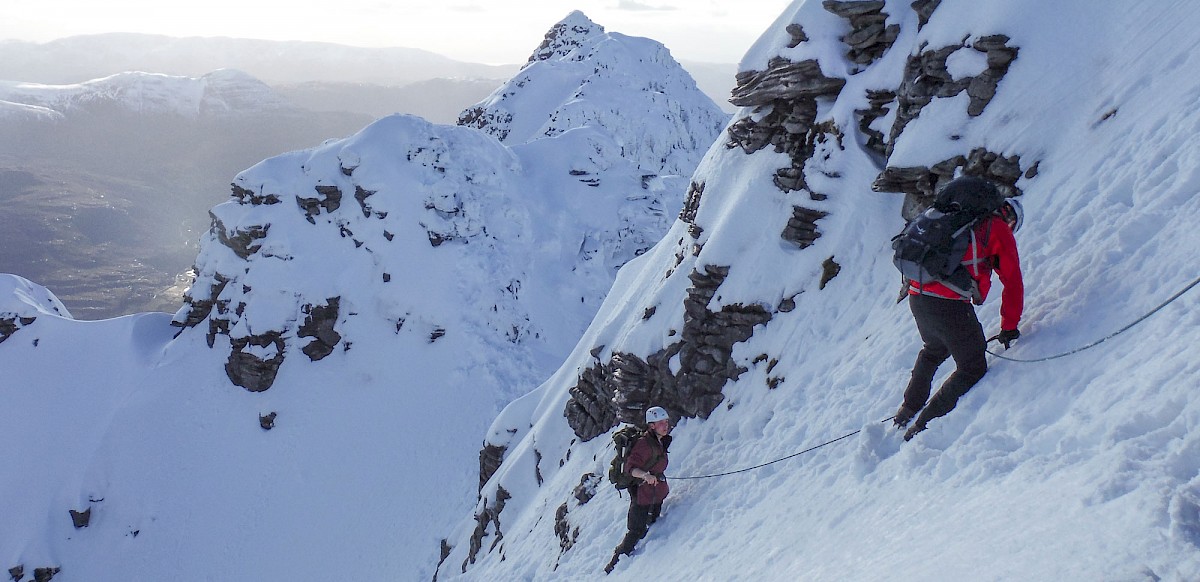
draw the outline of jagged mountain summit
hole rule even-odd
[[[134,113],[171,113],[190,117],[226,113],[248,114],[257,111],[297,111],[294,107],[258,79],[240,71],[223,69],[197,77],[190,77],[138,72],[128,72],[71,85],[53,85],[8,81],[0,81],[0,101],[50,110],[60,115],[103,112],[107,108],[115,108]]]
[[[635,162],[639,169],[649,174],[681,174],[694,167],[710,143],[711,128],[723,126],[728,117],[697,89],[695,81],[671,56],[665,46],[651,40],[610,33],[577,10],[552,27],[522,70],[485,100],[463,112],[458,124],[480,129],[511,145],[556,136],[578,127],[605,126],[620,147],[622,156]]]
[[[533,388],[558,366],[591,320],[620,267],[649,249],[676,218],[695,162],[719,134],[726,119],[692,84],[655,96],[658,105],[617,92],[580,93],[580,77],[560,76],[548,83],[533,74],[522,98],[545,106],[514,113],[548,119],[569,100],[592,110],[629,111],[629,116],[564,120],[553,133],[509,144],[473,127],[436,125],[406,114],[384,117],[348,138],[267,159],[237,175],[231,200],[215,207],[195,261],[196,279],[176,315],[144,314],[85,324],[17,304],[0,349],[0,362],[21,362],[22,378],[8,405],[28,413],[14,430],[31,436],[53,417],[74,427],[52,442],[21,443],[35,459],[61,448],[39,480],[6,480],[3,497],[28,501],[19,507],[3,506],[0,551],[26,569],[58,567],[100,579],[416,579],[433,575],[441,534],[468,510],[477,487],[479,437],[503,405]],[[676,135],[656,167],[626,155],[634,127],[699,132],[697,136]],[[611,50],[638,62],[662,59],[660,44],[614,35]],[[576,56],[583,67],[611,66],[600,50]],[[83,345],[90,347],[66,368],[59,366]],[[676,114],[690,117],[685,125],[664,125]],[[86,512],[87,530],[69,518]],[[680,114],[681,102],[697,108]]]
[[[666,476],[673,489],[647,538],[611,572],[612,579],[791,580],[1189,580],[1200,578],[1200,404],[1194,393],[1200,370],[1187,350],[1197,342],[1198,279],[1190,265],[1200,198],[1195,193],[1200,62],[1190,37],[1200,21],[1195,10],[1146,0],[1108,12],[1082,0],[1056,3],[951,0],[910,2],[797,0],[745,55],[732,101],[742,108],[694,174],[680,219],[660,244],[622,269],[597,318],[556,374],[503,411],[485,437],[477,506],[448,536],[437,580],[598,580],[623,534],[628,500],[605,480],[616,426],[639,421],[647,406],[664,406],[677,421]],[[896,305],[897,277],[889,241],[948,179],[962,173],[986,176],[1025,202],[1026,224],[1018,234],[1027,291],[1021,339],[960,402],[908,444],[889,426],[921,344],[906,305]],[[997,292],[977,311],[989,336],[999,331]],[[1060,25],[1087,13],[1089,25],[1067,30]]]

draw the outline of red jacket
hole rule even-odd
[[[625,471],[629,473],[635,468],[647,471],[655,475],[659,479],[655,485],[650,485],[638,479],[636,495],[636,504],[641,505],[650,505],[661,503],[669,493],[669,487],[664,476],[668,461],[667,452],[656,436],[648,432],[634,443],[626,460]]]
[[[977,284],[980,295],[979,304],[987,297],[991,284],[991,274],[994,269],[1003,287],[1000,313],[1002,330],[1016,330],[1023,312],[1023,283],[1017,247],[1011,228],[1000,216],[992,216],[975,226],[975,238],[965,253],[962,261]],[[910,281],[909,293],[931,295],[953,299],[968,300],[939,282],[928,282],[923,285]]]

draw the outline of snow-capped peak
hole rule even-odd
[[[511,145],[558,135],[580,127],[598,127],[615,141],[624,157],[633,161],[647,175],[681,175],[689,172],[729,118],[696,85],[694,80],[671,56],[665,46],[653,40],[606,32],[577,10],[552,27],[523,70],[485,99],[462,113],[458,124],[478,128]]]
[[[552,26],[546,34],[542,43],[537,47],[529,58],[529,62],[546,60],[565,57],[578,48],[584,45],[591,38],[604,34],[604,28],[590,20],[583,12],[576,10],[559,22]]]

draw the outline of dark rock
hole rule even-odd
[[[791,38],[791,40],[788,45],[788,48],[794,48],[801,43],[810,40],[799,23],[791,23],[785,29]]]
[[[257,226],[252,226],[242,230],[236,230],[231,236],[227,231],[223,223],[210,212],[212,223],[211,230],[215,231],[219,242],[230,249],[239,257],[244,260],[259,250],[261,246],[254,243],[266,237],[269,229],[269,225]]]
[[[860,15],[871,13],[877,13],[883,9],[885,5],[884,0],[845,1],[825,0],[822,4],[824,8],[828,11],[844,18],[849,18]]]
[[[19,582],[24,576],[24,565],[18,565],[11,568],[7,571],[14,582]]]
[[[470,539],[470,546],[468,554],[462,565],[462,572],[466,572],[468,564],[474,564],[479,551],[482,547],[482,539],[488,535],[487,531],[489,526],[493,526],[495,538],[491,545],[492,549],[504,538],[499,518],[505,506],[506,502],[512,496],[502,487],[497,487],[497,491],[493,505],[489,508],[485,497],[484,502],[484,508],[475,517],[477,525]]]
[[[312,361],[317,361],[329,355],[341,340],[341,336],[334,328],[339,319],[340,297],[327,298],[325,305],[314,306],[307,303],[302,310],[307,313],[306,319],[297,332],[298,337],[310,337],[315,338],[310,342],[301,349]]]
[[[429,343],[433,343],[440,338],[445,336],[447,332],[446,329],[439,326],[436,326],[431,332],[429,338]]]
[[[274,426],[274,422],[277,416],[277,412],[271,412],[266,415],[260,415],[260,427],[264,430],[271,430]]]
[[[1009,65],[1017,58],[1018,48],[1006,46],[1010,38],[1003,35],[991,35],[976,39],[969,48],[967,44],[951,45],[924,51],[910,57],[906,65],[902,83],[897,92],[897,115],[892,129],[887,153],[909,122],[919,116],[921,110],[936,97],[951,97],[966,91],[969,98],[968,113],[971,117],[980,115],[994,96],[1000,81],[1007,72]],[[987,54],[987,68],[976,76],[954,80],[946,69],[946,59],[957,50],[977,50]]]
[[[376,193],[376,191],[372,191],[366,190],[359,185],[355,185],[355,192],[354,197],[359,205],[364,217],[370,217],[372,211],[371,206],[367,204],[366,199]]]
[[[886,4],[881,0],[859,1],[841,1],[827,0],[822,4],[826,10],[848,20],[852,31],[841,40],[851,48],[847,53],[848,60],[857,64],[867,65],[882,57],[891,46],[899,35],[899,25],[886,25],[887,15],[882,11]]]
[[[768,64],[767,71],[743,71],[736,75],[737,85],[733,91],[730,103],[738,107],[769,105],[776,100],[793,100],[801,98],[812,98],[837,95],[845,85],[845,79],[827,77],[822,73],[818,62],[813,59],[796,62],[780,57],[774,57]]]
[[[50,582],[56,574],[57,574],[62,570],[58,567],[44,567],[34,569],[34,582]]]
[[[705,186],[703,182],[698,183],[693,181],[689,186],[684,203],[679,215],[680,220],[698,229],[695,224],[696,215]],[[693,232],[689,229],[693,239],[698,239],[699,235],[699,231]]]
[[[872,128],[871,124],[876,120],[887,115],[890,111],[889,106],[895,102],[897,94],[893,91],[879,90],[872,90],[867,92],[868,101],[870,105],[867,109],[855,110],[860,117],[858,125],[860,132],[867,136],[866,145],[868,149],[882,156],[886,154],[887,147],[886,136],[882,131]]]
[[[586,505],[596,494],[597,488],[603,482],[600,476],[590,472],[584,474],[581,478],[580,482],[574,489],[572,495],[578,501],[580,505]]]
[[[824,261],[822,265],[822,276],[819,285],[819,289],[823,290],[829,281],[830,281],[840,273],[841,267],[832,256]]]
[[[564,414],[573,431],[584,442],[606,432],[620,422],[643,426],[645,408],[654,405],[665,407],[673,417],[707,417],[723,400],[722,388],[729,380],[738,378],[745,370],[734,363],[732,357],[733,345],[752,337],[754,327],[770,320],[772,315],[759,305],[726,305],[715,313],[706,308],[730,270],[728,266],[706,265],[703,273],[694,271],[688,275],[693,284],[684,302],[685,314],[681,339],[643,358],[628,352],[614,352],[607,364],[599,364],[585,369],[570,394]],[[678,372],[672,372],[670,363],[677,355],[679,359]]]
[[[918,14],[918,31],[927,24],[933,13],[940,4],[942,0],[915,0],[911,5],[912,9]]]
[[[89,507],[83,511],[69,510],[70,515],[75,529],[79,529],[87,527],[89,526],[91,514],[91,508]]]
[[[2,343],[14,334],[20,329],[33,323],[37,319],[34,317],[22,317],[12,313],[0,314],[0,343]]]
[[[231,382],[252,392],[261,392],[270,388],[284,359],[285,344],[279,332],[273,331],[267,333],[231,339],[231,352],[225,367],[226,372]],[[245,351],[248,346],[274,349],[274,355],[266,359]]]
[[[480,491],[502,463],[507,447],[494,445],[485,443],[479,454],[479,465],[480,465],[478,486]]]
[[[305,211],[306,219],[311,223],[315,223],[315,217],[320,214],[322,209],[328,214],[340,208],[341,201],[343,196],[341,191],[337,186],[329,185],[316,185],[314,190],[318,193],[318,197],[310,198],[297,196],[296,200],[301,209]]]
[[[266,194],[256,193],[241,187],[235,183],[231,185],[233,197],[237,198],[240,203],[254,205],[270,205],[279,203],[281,200],[279,196],[275,194]]]
[[[822,235],[816,225],[816,221],[829,215],[825,212],[793,205],[793,213],[781,235],[783,239],[793,243],[803,249],[811,245]]]
[[[565,501],[557,509],[555,514],[554,531],[559,539],[560,551],[564,552],[570,549],[574,543],[574,539],[569,535],[570,529],[570,524],[567,519],[568,505]]]

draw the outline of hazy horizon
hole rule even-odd
[[[47,0],[36,9],[0,21],[0,39],[41,43],[74,36],[119,32],[154,34],[179,37],[222,37],[285,41],[316,41],[368,48],[410,48],[430,51],[456,60],[494,65],[524,62],[548,29],[575,9],[608,28],[626,35],[652,38],[666,45],[676,59],[701,62],[736,63],[788,3],[783,0],[749,0],[732,7],[725,3],[706,1],[673,4],[674,0],[639,2],[628,0],[580,0],[567,6],[552,0],[499,0],[479,6],[461,2],[432,5],[412,0],[383,4],[362,0],[343,0],[336,10],[323,10],[324,4],[308,0],[290,3],[286,11],[268,2],[225,0],[177,3],[171,12],[146,11],[137,0],[120,0],[99,4],[70,0]]]

